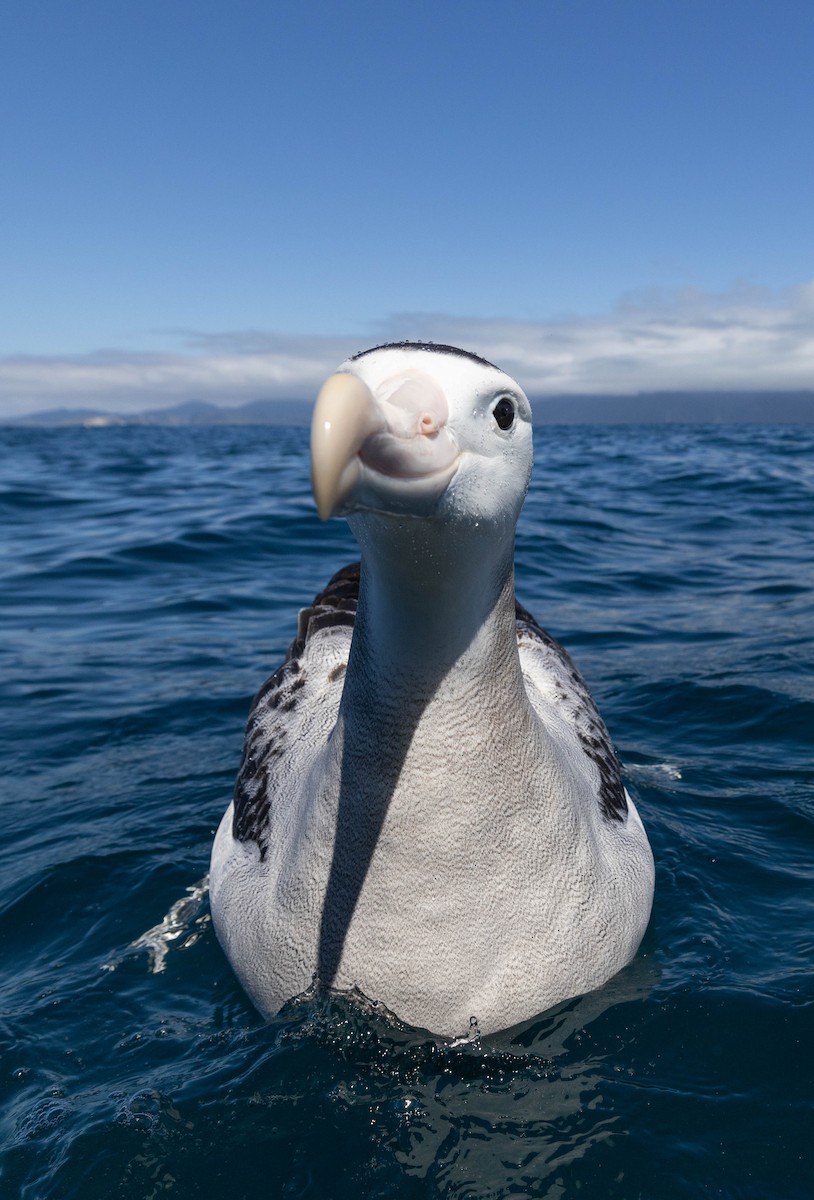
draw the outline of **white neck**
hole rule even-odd
[[[395,711],[409,710],[416,717],[431,701],[473,704],[492,709],[505,703],[526,704],[516,644],[514,606],[513,538],[504,531],[483,526],[452,528],[439,522],[423,522],[376,517],[352,522],[362,549],[362,575],[358,610],[342,705],[342,718],[365,714],[365,722],[390,719]]]

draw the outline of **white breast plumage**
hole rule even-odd
[[[270,1014],[311,985],[360,991],[409,1023],[445,1035],[464,1034],[475,1017],[482,1032],[507,1027],[567,998],[598,987],[633,958],[649,919],[653,887],[652,855],[641,822],[622,785],[617,758],[585,684],[566,652],[513,599],[513,534],[532,462],[529,402],[514,382],[483,360],[448,347],[401,344],[372,350],[346,363],[320,393],[312,431],[313,479],[320,515],[346,514],[362,549],[362,563],[339,572],[300,617],[298,633],[285,661],[253,701],[235,797],[216,836],[211,869],[211,904],[216,931],[238,977],[260,1010]]]

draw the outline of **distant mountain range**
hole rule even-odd
[[[309,423],[312,404],[306,401],[257,400],[237,407],[220,406],[208,402],[192,400],[171,407],[131,413],[115,413],[102,410],[85,408],[58,408],[33,413],[0,422],[5,425],[47,427],[79,426],[94,427],[140,425],[166,426],[253,425],[272,425],[305,426]]]
[[[563,395],[533,397],[535,424],[552,424],[753,423],[814,424],[814,390],[793,392],[650,392],[631,395]],[[308,426],[312,405],[308,401],[260,400],[233,407],[192,400],[172,407],[125,414],[107,412],[103,410],[58,408],[0,421],[5,426],[53,427],[75,426],[96,427],[138,425],[170,426],[251,425]]]
[[[538,397],[535,401],[534,424],[659,424],[663,423],[712,424],[750,423],[767,424],[814,424],[814,390],[792,392],[782,391],[740,392],[644,392],[633,395],[594,396],[586,395]]]

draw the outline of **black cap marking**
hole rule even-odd
[[[369,354],[386,349],[403,349],[422,350],[452,355],[468,359],[479,364],[497,370],[501,370],[492,363],[477,354],[449,345],[430,342],[422,342],[402,341],[381,344],[353,355],[350,361],[355,361]]]

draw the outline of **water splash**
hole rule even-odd
[[[197,942],[211,920],[210,913],[205,909],[209,887],[209,875],[205,874],[197,883],[186,888],[186,895],[175,901],[160,922],[143,933],[129,945],[128,951],[147,950],[150,958],[149,970],[153,974],[164,973],[168,954],[173,945],[181,939],[178,949],[189,948]],[[115,970],[122,960],[120,959],[104,964],[105,970]]]

